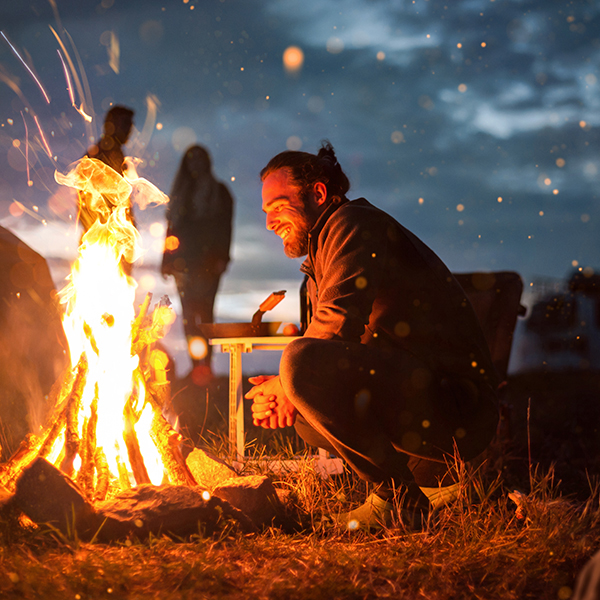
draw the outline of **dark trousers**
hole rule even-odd
[[[187,338],[200,337],[205,339],[197,325],[201,323],[212,323],[214,319],[214,304],[220,281],[220,275],[201,272],[202,277],[197,274],[191,275],[187,273],[175,273],[175,279],[182,306],[183,327]],[[210,367],[212,355],[212,348],[206,339],[206,356],[200,360],[192,358],[194,365],[203,364]]]
[[[469,460],[481,453],[490,442],[495,432],[498,416],[495,392],[484,384],[434,373],[421,361],[400,349],[382,349],[366,345],[311,338],[299,338],[288,345],[282,356],[280,374],[284,390],[299,412],[295,427],[298,433],[308,444],[324,448],[343,458],[362,479],[376,483],[400,485],[415,483],[419,486],[433,487],[454,483],[451,465],[456,449],[462,459]]]

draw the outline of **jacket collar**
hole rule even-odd
[[[345,196],[340,202],[336,203],[332,202],[318,218],[308,235],[308,256],[302,264],[300,268],[301,272],[313,276],[314,272],[312,257],[314,256],[319,236],[326,223],[334,212],[349,201]]]

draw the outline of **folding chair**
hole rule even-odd
[[[493,362],[502,380],[501,386],[505,385],[514,331],[518,316],[526,315],[526,308],[520,302],[523,286],[523,281],[517,272],[500,271],[498,272],[480,272],[453,274],[458,281],[472,305],[481,325],[488,344]]]
[[[454,274],[472,305],[481,325],[490,350],[492,360],[501,379],[499,390],[500,395],[499,402],[500,419],[497,434],[497,440],[509,441],[512,436],[510,429],[510,407],[506,401],[507,374],[514,331],[518,317],[526,315],[526,307],[520,303],[523,285],[520,275],[515,272],[499,271],[501,272],[479,272]]]

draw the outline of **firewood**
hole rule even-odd
[[[151,483],[140,448],[136,433],[134,426],[137,421],[130,398],[126,403],[124,410],[124,428],[123,437],[127,449],[129,461],[133,475],[137,484],[147,483]]]
[[[37,457],[46,457],[50,452],[56,440],[64,428],[66,420],[66,410],[74,390],[80,386],[86,375],[88,366],[85,354],[82,354],[75,369],[70,369],[63,374],[63,385],[56,393],[55,405],[48,419],[45,429],[38,435],[28,435],[14,454],[2,467],[0,473],[0,484],[12,491],[14,488],[16,479],[22,471],[26,467]]]
[[[76,368],[76,375],[71,389],[63,404],[64,408],[60,413],[53,426],[52,430],[43,442],[40,448],[38,455],[45,458],[50,452],[54,443],[62,428],[63,423],[66,423],[68,410],[73,403],[79,403],[84,390],[88,369],[88,363],[84,352],[82,354]],[[60,427],[58,427],[61,420]]]
[[[94,459],[96,469],[97,477],[96,490],[93,498],[97,501],[101,501],[105,499],[109,490],[110,480],[110,474],[105,454],[101,446],[95,450]]]
[[[84,420],[83,431],[83,442],[80,447],[80,455],[82,463],[77,478],[77,482],[85,491],[89,497],[93,496],[94,488],[95,461],[94,459],[96,448],[97,405],[98,401],[98,387],[96,383],[95,390],[95,396],[90,406],[91,413],[89,418]]]
[[[161,457],[164,468],[171,483],[177,485],[197,485],[191,473],[184,460],[180,450],[179,445],[182,439],[181,435],[174,430],[159,411],[155,410],[150,430],[150,436],[154,443]]]
[[[131,484],[128,471],[125,464],[117,457],[117,468],[118,472],[119,486],[121,490],[126,490],[131,488]]]
[[[65,447],[64,445],[65,454],[60,466],[60,470],[71,477],[74,470],[73,463],[75,458],[79,452],[80,445],[79,428],[79,414],[81,406],[82,397],[87,378],[87,368],[79,381],[77,378],[72,391],[69,397],[69,401],[66,410]]]
[[[173,322],[174,318],[174,312],[171,306],[171,302],[167,296],[163,296],[157,306],[155,306],[150,323],[140,321],[136,328],[137,318],[132,329],[132,355],[141,354],[144,349],[165,336],[165,328]]]

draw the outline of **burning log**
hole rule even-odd
[[[196,486],[197,484],[185,462],[180,446],[182,440],[182,436],[174,430],[160,412],[154,411],[150,432],[150,436],[157,448],[169,479],[170,483],[178,485],[187,485]]]
[[[129,461],[133,475],[137,484],[147,483],[151,483],[140,448],[134,426],[135,422],[138,420],[132,405],[132,397],[126,403],[124,412],[125,426],[123,436],[127,449]]]
[[[104,452],[102,448],[97,448],[94,454],[94,463],[97,475],[97,480],[94,499],[98,501],[104,500],[107,496],[110,482],[110,473],[107,460]]]
[[[76,480],[89,497],[93,496],[94,488],[94,475],[96,463],[95,459],[96,447],[97,406],[98,397],[96,385],[96,393],[90,407],[91,411],[90,417],[84,420],[83,429],[83,442],[80,447],[81,466]]]
[[[59,390],[56,397],[55,407],[49,419],[49,423],[43,432],[38,436],[31,434],[27,436],[13,456],[1,467],[0,476],[0,484],[13,492],[15,480],[24,468],[28,466],[35,458],[48,456],[52,449],[54,444],[66,425],[67,417],[67,411],[76,398],[81,398],[81,392],[85,383],[88,366],[86,356],[82,355],[75,370],[70,369],[65,377],[65,383]]]

